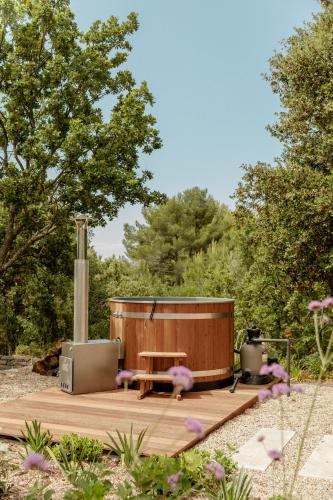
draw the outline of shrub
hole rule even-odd
[[[140,452],[145,434],[147,429],[143,430],[140,432],[136,441],[134,441],[133,434],[133,424],[131,424],[129,439],[126,434],[122,435],[118,430],[116,430],[117,438],[115,438],[109,433],[107,433],[110,440],[111,444],[106,443],[106,446],[120,458],[123,465],[129,466],[135,462],[138,458],[140,456]]]
[[[92,439],[87,437],[82,437],[75,433],[71,433],[62,437],[58,445],[55,445],[52,450],[55,456],[59,460],[61,460],[63,455],[60,452],[60,446],[68,459],[75,455],[75,459],[79,462],[84,461],[91,462],[95,462],[101,460],[103,453],[104,446],[102,442],[96,439]]]
[[[52,443],[52,436],[49,430],[45,431],[41,431],[41,423],[34,419],[29,425],[25,420],[26,432],[22,432],[22,440],[20,437],[19,440],[25,449],[25,455],[27,455],[31,452],[34,452],[43,454],[46,450]]]
[[[133,466],[131,470],[131,474],[134,480],[135,488],[143,495],[147,498],[147,495],[164,497],[180,491],[184,494],[188,491],[191,485],[185,475],[180,478],[176,490],[173,490],[168,481],[168,477],[175,474],[180,471],[180,459],[169,457],[162,455],[152,455],[142,459]],[[129,489],[131,485],[126,484],[127,488]]]
[[[25,355],[33,357],[42,357],[44,353],[44,349],[35,342],[31,342],[29,345],[24,344],[20,344],[16,347],[15,352],[15,354],[20,355]]]

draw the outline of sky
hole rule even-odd
[[[281,145],[265,130],[266,125],[275,121],[275,113],[279,111],[279,100],[262,76],[269,69],[268,60],[281,46],[280,42],[292,34],[294,29],[311,20],[312,14],[320,10],[320,2],[313,0],[72,0],[71,5],[80,28],[85,30],[97,19],[105,20],[113,14],[123,21],[131,11],[138,12],[140,28],[130,39],[133,49],[124,67],[130,70],[138,83],[146,79],[155,99],[155,105],[150,111],[155,115],[164,147],[148,156],[141,156],[140,168],[154,172],[154,178],[148,185],[171,196],[195,186],[206,189],[218,201],[233,207],[232,195],[242,176],[241,164],[262,161],[272,163],[281,151]],[[92,243],[98,254],[104,258],[125,253],[122,242],[124,223],[135,224],[136,220],[143,221],[140,204],[122,208],[117,218],[102,228],[95,229]],[[110,111],[107,100],[101,106],[106,117]]]

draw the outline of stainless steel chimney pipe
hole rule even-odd
[[[89,262],[87,259],[87,239],[89,217],[83,215],[75,217],[75,221],[77,230],[77,258],[74,264],[74,343],[88,343],[88,313],[89,291]]]

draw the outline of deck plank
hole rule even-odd
[[[107,431],[114,435],[117,428],[122,433],[128,433],[132,422],[135,437],[148,426],[148,437],[144,442],[143,450],[144,454],[159,453],[173,456],[192,446],[198,441],[195,436],[187,431],[184,425],[186,418],[191,417],[200,420],[207,435],[228,420],[241,413],[256,402],[258,391],[267,386],[245,386],[240,384],[235,393],[231,394],[227,388],[199,392],[185,393],[182,401],[171,400],[163,394],[154,394],[142,400],[137,399],[138,390],[117,390],[108,392],[78,395],[66,394],[56,387],[24,396],[14,400],[0,402],[0,435],[14,437],[21,436],[21,432],[25,427],[25,421],[40,420],[44,429],[49,429],[56,443],[62,435],[72,432],[100,439],[104,442],[108,442]]]

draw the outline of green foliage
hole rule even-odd
[[[221,481],[219,490],[213,493],[211,497],[212,499],[223,500],[249,500],[252,488],[250,480],[248,476],[244,473],[240,473],[236,478],[229,482],[225,480]]]
[[[225,478],[228,479],[237,471],[238,467],[236,463],[231,458],[226,455],[220,450],[215,450],[214,453],[214,460],[222,465],[224,469],[225,474]]]
[[[25,454],[27,455],[31,452],[39,453],[44,454],[44,453],[52,443],[52,436],[48,429],[47,431],[41,431],[41,424],[38,420],[33,420],[30,424],[25,420],[26,432],[22,431],[22,438],[23,439],[19,438],[20,443],[24,446],[25,450]]]
[[[80,476],[83,469],[82,465],[77,459],[75,448],[73,442],[70,442],[69,449],[69,453],[60,446],[57,448],[56,455],[51,448],[47,448],[47,452],[55,464],[68,480],[70,483],[75,485],[77,480]]]
[[[70,459],[75,454],[75,459],[79,462],[84,461],[91,462],[95,462],[101,460],[103,453],[104,446],[102,442],[96,439],[92,439],[87,437],[82,437],[75,433],[62,436],[62,437],[58,445],[55,445],[52,450],[57,459],[61,461],[63,454],[66,454],[67,459]],[[59,452],[61,448],[62,452]]]
[[[174,458],[161,455],[150,455],[152,456],[146,457],[135,463],[131,470],[131,474],[133,478],[135,487],[145,498],[152,496],[160,496],[162,497],[175,495],[176,498],[185,494],[189,491],[191,484],[185,475],[180,477],[178,482],[176,490],[173,490],[168,482],[168,477],[177,473],[180,469],[180,461],[178,458]]]
[[[232,223],[231,215],[227,208],[216,201],[203,190],[196,187],[185,191],[167,200],[165,204],[158,207],[150,207],[143,210],[145,224],[138,223],[134,226],[124,225],[125,235],[124,243],[128,257],[138,262],[145,262],[151,272],[161,277],[163,281],[169,284],[180,284],[182,275],[187,258],[193,256],[201,250],[205,251],[212,241],[221,239],[224,234],[227,239],[230,234],[228,230]]]
[[[175,496],[177,498],[187,498],[195,492],[199,493],[205,491],[210,492],[217,491],[219,483],[211,472],[207,470],[205,466],[215,460],[225,467],[226,480],[232,476],[237,468],[235,463],[220,452],[216,450],[213,456],[208,450],[193,449],[184,452],[178,457],[174,458],[161,455],[153,455],[146,457],[135,463],[131,470],[131,474],[134,481],[134,487],[143,495]],[[183,473],[178,479],[175,490],[172,489],[168,481],[168,477],[175,474],[180,471]],[[121,488],[122,498],[130,498],[129,493],[131,485],[127,484]]]
[[[277,52],[270,61],[270,74],[266,77],[271,84],[273,91],[280,97],[282,111],[278,114],[279,118],[278,122],[269,128],[273,135],[279,139],[285,145],[283,158],[287,160],[291,159],[301,165],[326,172],[331,171],[333,166],[333,154],[332,131],[333,119],[331,97],[333,90],[333,69],[331,59],[333,36],[333,2],[325,1],[326,7],[322,12],[314,16],[312,21],[295,30],[294,34],[285,40],[281,52]]]
[[[126,434],[122,435],[118,430],[116,430],[117,438],[114,438],[109,432],[107,434],[112,444],[106,443],[106,444],[114,454],[115,453],[120,458],[123,465],[130,466],[138,460],[142,446],[144,437],[147,431],[147,429],[142,430],[138,435],[136,441],[133,436],[133,424],[131,424],[129,436],[129,439]]]
[[[45,352],[44,348],[42,348],[35,342],[31,342],[30,345],[19,344],[16,348],[15,350],[15,354],[20,355],[26,355],[34,357],[42,357]]]
[[[8,459],[1,457],[2,453],[0,451],[0,497],[9,493],[10,489],[12,485],[8,482],[8,474],[12,467]]]
[[[37,481],[34,481],[30,487],[27,494],[24,498],[24,500],[51,500],[53,495],[56,492],[52,489],[47,489],[49,485],[49,483],[44,484]]]
[[[98,474],[90,470],[83,470],[79,478],[75,482],[75,489],[66,492],[64,496],[64,500],[103,500],[110,491],[112,487],[112,484],[110,480],[105,478],[110,475],[110,472],[104,469],[105,470],[100,470]]]
[[[151,172],[138,173],[140,153],[150,154],[161,145],[153,116],[145,111],[154,102],[145,81],[137,86],[130,72],[119,68],[127,59],[131,46],[127,38],[138,29],[137,15],[132,12],[122,24],[114,15],[104,22],[97,21],[84,33],[79,30],[67,0],[34,0],[30,2],[18,2],[14,0],[0,0],[0,91],[1,95],[0,118],[1,182],[0,188],[0,274],[21,263],[21,258],[42,249],[43,242],[47,242],[49,237],[68,224],[69,217],[78,212],[90,214],[94,224],[104,224],[107,218],[113,218],[126,202],[161,202],[161,195],[146,188],[146,181],[152,178]],[[106,95],[112,95],[112,110],[109,120],[105,122],[98,102]]]
[[[294,338],[293,347],[301,355],[316,351],[312,323],[306,314],[308,301],[313,298],[328,295],[333,286],[332,233],[332,208],[333,196],[332,181],[329,175],[306,168],[293,165],[272,167],[264,164],[259,164],[254,167],[245,167],[245,174],[236,194],[238,223],[241,229],[241,244],[242,260],[247,271],[244,277],[242,290],[237,299],[237,308],[244,324],[257,323],[269,337],[279,337],[287,328],[291,330]]]

